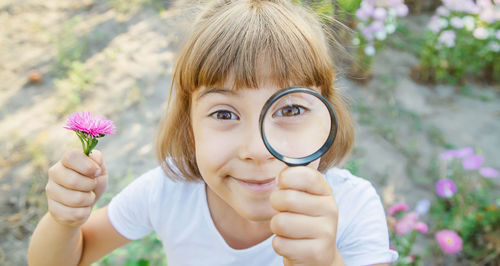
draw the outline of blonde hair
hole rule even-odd
[[[258,70],[259,60],[263,55],[270,66],[271,76],[277,85],[282,88],[295,85],[320,88],[321,94],[329,99],[336,111],[339,126],[337,136],[333,146],[320,160],[319,171],[323,172],[332,166],[339,165],[352,149],[354,134],[350,114],[343,99],[338,90],[332,87],[335,75],[334,66],[328,51],[328,43],[320,22],[312,13],[285,0],[220,0],[211,3],[198,18],[194,25],[193,31],[180,53],[177,62],[172,82],[171,98],[167,107],[167,114],[160,123],[156,141],[157,156],[162,168],[169,177],[175,180],[192,181],[199,181],[201,177],[196,163],[194,139],[190,122],[191,94],[202,86],[209,87],[220,86],[226,81],[229,74],[234,78],[233,89],[248,88],[258,88],[259,82]]]

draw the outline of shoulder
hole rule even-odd
[[[374,187],[371,182],[363,178],[354,175],[349,171],[345,169],[335,168],[330,168],[324,175],[327,181],[330,185],[332,187],[333,193],[337,201],[342,201],[343,199],[356,197],[358,199],[374,197],[377,199],[379,199],[378,195]],[[354,203],[354,202],[348,201]]]
[[[138,186],[142,186],[147,192],[151,200],[155,201],[155,199],[165,199],[164,195],[168,194],[170,199],[171,198],[176,195],[182,195],[199,187],[200,182],[192,182],[180,181],[174,180],[168,177],[160,166],[159,166],[146,172],[139,177],[133,181],[139,183]]]

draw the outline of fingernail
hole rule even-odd
[[[95,177],[97,177],[101,174],[101,170],[99,169],[97,170],[96,171],[94,174]]]

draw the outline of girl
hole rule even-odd
[[[50,170],[46,190],[49,211],[39,223],[32,237],[29,249],[29,262],[33,265],[88,265],[120,246],[155,231],[163,242],[169,265],[359,265],[386,264],[396,261],[397,253],[389,249],[388,232],[383,208],[376,192],[370,183],[334,166],[341,164],[353,145],[353,128],[349,114],[337,90],[333,87],[334,71],[321,25],[312,14],[284,0],[222,0],[210,4],[197,20],[193,31],[179,56],[173,79],[173,98],[165,120],[161,122],[157,140],[157,154],[161,166],[142,175],[111,200],[108,206],[91,213],[92,206],[104,191],[107,181],[107,171],[100,152],[95,151],[88,157],[76,150],[68,152]],[[294,85],[308,87],[316,90],[329,99],[337,112],[339,128],[335,144],[322,158],[304,167],[289,167],[272,156],[266,149],[260,136],[258,121],[261,108],[270,95],[282,88]]]

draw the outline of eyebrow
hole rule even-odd
[[[229,95],[233,95],[237,94],[236,91],[228,89],[222,88],[208,88],[200,92],[197,98],[197,100],[199,100],[203,97],[209,94],[216,93]]]

